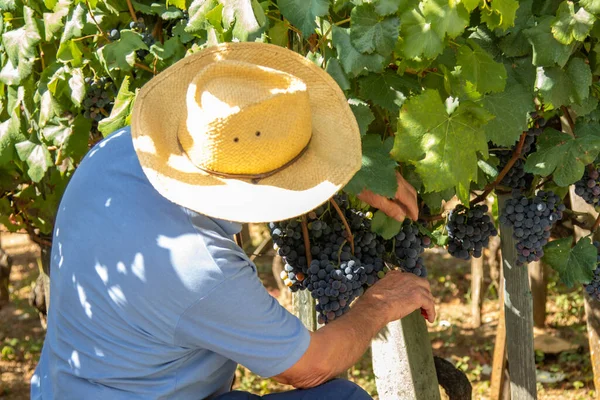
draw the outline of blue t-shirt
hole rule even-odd
[[[135,153],[129,128],[124,128],[95,146],[88,154],[74,175],[61,202],[54,231],[51,267],[51,293],[48,327],[40,361],[31,382],[31,399],[195,399],[204,399],[229,390],[237,362],[264,377],[277,375],[295,364],[309,347],[310,335],[299,320],[284,309],[265,289],[257,276],[255,266],[231,238],[242,228],[239,224],[210,218],[181,207],[162,197],[146,179]]]

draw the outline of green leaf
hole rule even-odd
[[[218,0],[223,6],[223,24],[226,26],[233,26],[232,33],[233,37],[241,41],[251,41],[260,37],[267,24],[265,13],[256,0]]]
[[[403,88],[403,78],[391,70],[378,74],[373,73],[364,77],[359,80],[360,96],[389,111],[393,114],[397,114],[400,108],[406,99],[405,94],[398,89]]]
[[[136,93],[130,91],[129,88],[130,83],[128,75],[123,80],[110,115],[109,117],[102,120],[98,125],[98,129],[105,137],[128,124],[128,123]]]
[[[74,104],[80,107],[83,100],[86,94],[86,88],[85,88],[83,72],[82,70],[78,68],[71,71],[71,76],[69,79],[70,97]]]
[[[373,2],[375,10],[379,15],[384,16],[397,13],[400,7],[404,5],[403,3],[409,3],[409,1],[403,0],[377,0]]]
[[[392,52],[398,39],[400,21],[396,16],[383,18],[375,11],[375,7],[370,4],[364,4],[353,9],[351,13],[351,22],[350,35],[353,45],[359,52],[371,54],[375,52],[387,57]]]
[[[373,54],[369,55],[360,53],[352,44],[348,30],[333,25],[332,32],[332,41],[337,51],[339,60],[345,72],[351,77],[357,76],[366,70],[374,72],[382,72],[385,58],[378,54]]]
[[[285,21],[277,21],[272,23],[270,28],[268,32],[272,44],[275,44],[286,48],[288,41],[288,34],[289,30],[288,26]]]
[[[495,118],[487,123],[484,128],[487,139],[500,146],[512,146],[519,138],[522,132],[528,129],[528,112],[534,108],[533,93],[518,83],[512,83],[503,92],[491,94],[483,97],[482,102],[485,108],[493,114]]]
[[[423,56],[427,58],[434,58],[443,52],[443,39],[432,27],[432,22],[418,9],[413,9],[401,15],[401,35],[400,48],[406,57],[413,59]]]
[[[105,63],[108,71],[112,71],[114,69],[119,69],[125,72],[131,70],[136,61],[136,56],[135,52],[140,49],[149,50],[139,33],[129,30],[122,30],[120,40],[108,44],[99,49],[98,52]]]
[[[27,163],[28,167],[27,173],[33,182],[39,182],[43,177],[49,167],[53,165],[50,153],[44,145],[36,143],[26,140],[15,145],[18,157]]]
[[[206,28],[209,23],[207,20],[207,14],[216,7],[219,6],[222,10],[222,5],[219,5],[216,0],[194,0],[189,7],[188,12],[189,16],[189,20],[187,25],[185,29],[186,32],[193,33],[198,32]]]
[[[40,42],[41,37],[34,21],[32,21],[32,15],[33,11],[31,8],[24,6],[25,19],[29,22],[22,27],[18,29],[5,32],[2,36],[2,40],[5,51],[8,56],[10,61],[13,65],[17,65],[22,61],[27,62],[36,57],[36,45]]]
[[[336,58],[330,58],[327,62],[326,70],[334,79],[343,91],[349,90],[351,87],[350,82],[344,72],[339,62]]]
[[[570,45],[565,45],[557,41],[553,35],[551,30],[551,26],[553,21],[552,17],[546,16],[539,20],[537,26],[524,31],[525,34],[533,48],[533,64],[536,66],[553,66],[557,63],[561,68],[567,63],[575,47],[575,42]]]
[[[462,2],[468,12],[471,12],[480,5],[481,1],[482,0],[463,0]]]
[[[583,125],[577,128],[576,137],[548,128],[537,138],[537,151],[528,157],[525,166],[525,171],[544,176],[552,174],[554,182],[559,186],[567,186],[579,180],[583,175],[585,165],[594,161],[600,151],[600,127],[591,125],[587,126]]]
[[[374,213],[373,218],[371,222],[371,230],[375,233],[379,235],[385,240],[389,240],[399,233],[402,226],[402,222],[400,222],[393,218],[388,217],[383,211],[379,210]]]
[[[91,120],[87,119],[79,115],[68,125],[61,124],[59,125],[47,125],[42,131],[43,137],[54,145],[61,149],[62,155],[67,157],[71,157],[74,163],[78,163],[88,151],[88,145],[89,133],[92,127]]]
[[[366,135],[369,125],[373,122],[375,118],[373,113],[370,109],[368,104],[359,100],[355,99],[350,99],[349,103],[352,110],[359,126],[361,136]]]
[[[172,5],[180,9],[185,10],[186,8],[186,0],[167,0],[167,6],[170,5]]]
[[[281,14],[295,26],[300,29],[304,36],[308,36],[315,32],[317,25],[315,21],[317,17],[319,17],[327,15],[329,10],[329,2],[326,0],[279,0],[278,4]]]
[[[593,272],[597,266],[597,249],[592,243],[589,237],[581,238],[574,247],[570,247],[573,239],[570,235],[569,237],[555,240],[547,244],[544,249],[544,256],[542,260],[553,268],[559,275],[561,280],[566,286],[571,287],[575,284],[581,284],[588,283],[595,277]]]
[[[475,85],[477,91],[482,94],[490,92],[499,92],[503,91],[506,84],[507,73],[504,65],[493,60],[491,56],[472,40],[468,40],[468,45],[463,45],[458,49],[457,60],[457,65],[461,67],[463,77]]]
[[[552,24],[552,32],[555,38],[560,42],[566,45],[570,44],[574,41],[584,41],[589,34],[596,20],[596,18],[582,7],[576,13],[574,3],[570,1],[564,1],[559,7],[556,17]]]
[[[470,182],[476,179],[478,174],[477,153],[481,152],[487,159],[487,143],[484,131],[481,127],[487,118],[482,121],[480,115],[467,103],[459,105],[450,116],[437,91],[429,89],[420,94],[408,100],[401,109],[397,132],[392,155],[397,161],[413,163],[423,181],[426,192],[438,191],[457,186],[461,184],[465,187],[469,187]]]
[[[600,14],[600,0],[580,0],[579,3],[582,6],[588,11],[593,14],[597,14],[596,15]]]
[[[66,21],[61,39],[61,43],[76,37],[82,36],[82,32],[84,27],[85,22],[86,12],[84,8],[81,3],[74,8],[70,11]]]
[[[58,51],[56,55],[57,59],[58,59],[64,63],[71,63],[72,66],[77,67],[81,66],[83,53],[79,46],[79,42],[68,40],[60,44]]]
[[[572,58],[564,69],[556,67],[544,68],[539,67],[536,82],[536,86],[540,91],[546,102],[550,102],[555,108],[573,103],[577,103],[581,104],[589,95],[590,87],[592,83],[592,75],[589,65],[579,58]]]
[[[377,194],[392,198],[394,197],[398,187],[396,176],[396,162],[390,158],[389,153],[392,144],[391,140],[382,143],[379,135],[368,134],[362,138],[362,167],[354,176],[344,189],[347,193],[358,195],[363,189],[367,189]]]
[[[503,30],[506,30],[514,25],[517,10],[519,7],[519,2],[515,0],[495,0],[487,4],[490,6],[484,10],[482,10],[481,17],[482,22],[485,22],[490,29],[494,29],[499,28]]]
[[[0,72],[0,81],[8,85],[19,85],[25,79],[33,72],[33,61],[26,61],[22,60],[15,68],[9,59],[6,63]]]
[[[14,110],[10,118],[0,124],[0,165],[3,165],[12,160],[15,155],[15,144],[26,139],[26,138],[21,131],[21,123],[18,111]]]
[[[69,11],[69,7],[62,7],[54,13],[43,13],[44,29],[44,39],[48,42],[52,40],[58,32],[60,32],[64,25],[63,19],[67,15]]]

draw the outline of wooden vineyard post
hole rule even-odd
[[[482,291],[484,275],[483,266],[484,264],[482,256],[478,258],[472,258],[471,263],[471,309],[473,322],[473,326],[477,328],[481,326],[481,315],[482,295]]]
[[[597,396],[596,398],[600,398],[600,307],[600,302],[591,299],[584,289],[584,301],[590,350],[590,356],[593,369],[594,380]],[[589,213],[594,219],[598,217],[598,214],[591,205],[589,205],[582,199],[574,193],[574,187],[570,186],[570,193],[571,207],[573,211]],[[591,230],[574,226],[575,239],[578,239],[589,234]]]
[[[373,366],[379,398],[381,400],[435,400],[440,399],[440,395],[430,340],[426,323],[419,310],[400,320],[391,323],[372,341],[372,356]]]
[[[547,273],[545,264],[540,261],[529,263],[529,275],[533,301],[533,314],[534,326],[538,328],[542,328],[545,326],[547,293]]]
[[[512,235],[513,231],[511,227],[500,224],[502,260],[504,279],[504,301],[508,360],[511,382],[511,400],[524,400],[537,399],[535,362],[533,338],[533,308],[532,297],[529,282],[528,269],[526,265],[517,265],[517,251],[515,247],[515,240]],[[503,208],[510,195],[498,195],[499,209]]]
[[[500,303],[499,317],[494,348],[493,357],[491,377],[490,400],[499,400],[503,399],[505,381],[506,359],[506,328],[504,306],[504,279],[503,270],[501,267],[498,274],[500,274],[499,281],[499,305]]]
[[[307,290],[302,290],[292,294],[292,301],[294,313],[306,327],[308,329],[311,331],[315,331],[317,328],[317,324],[315,308],[315,299],[311,295],[311,293]]]

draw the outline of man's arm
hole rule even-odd
[[[295,365],[273,378],[278,381],[300,388],[314,387],[335,377],[355,364],[368,348],[372,339],[387,323],[404,317],[420,308],[424,309],[431,323],[435,318],[434,301],[427,281],[411,274],[392,271],[370,288],[358,299],[349,312],[315,332],[311,333],[311,340],[308,349]]]

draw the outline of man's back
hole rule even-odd
[[[200,399],[227,389],[238,361],[264,375],[274,375],[291,366],[306,350],[309,340],[308,334],[297,320],[285,312],[263,289],[252,264],[232,241],[231,236],[240,229],[239,224],[211,219],[176,205],[158,194],[145,177],[132,146],[129,128],[117,132],[92,149],[75,174],[62,200],[54,232],[51,271],[51,305],[48,330],[40,364],[32,380],[32,398],[171,398]],[[238,332],[230,332],[227,323],[234,318],[239,325]],[[273,337],[262,339],[268,328],[280,331]],[[241,304],[249,304],[249,310],[244,310]]]

